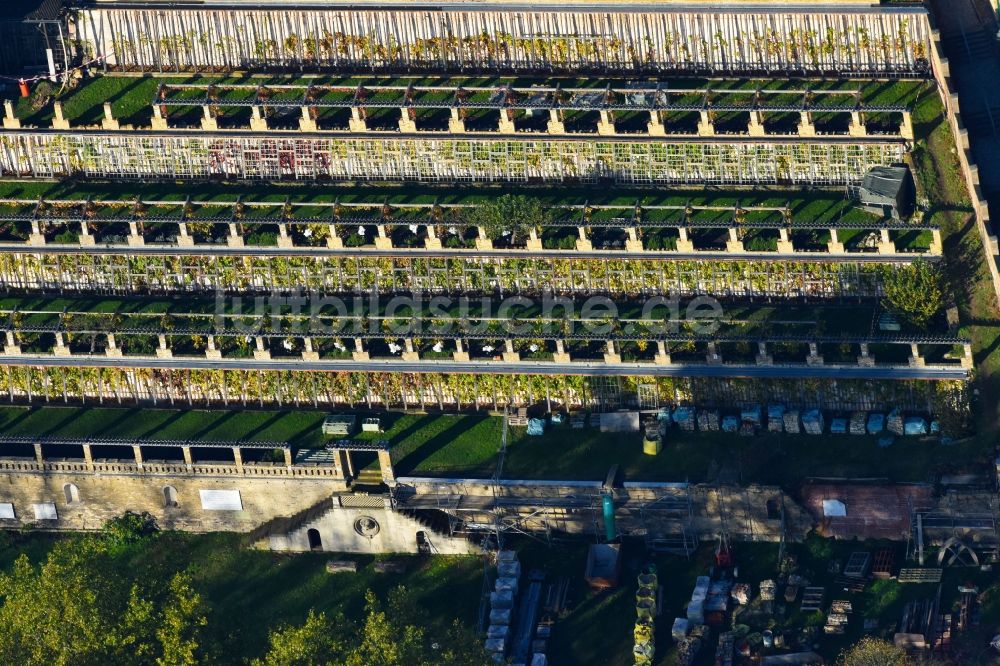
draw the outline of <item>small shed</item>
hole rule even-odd
[[[865,175],[860,186],[856,188],[855,198],[859,200],[861,207],[875,214],[897,219],[908,216],[913,211],[915,196],[915,187],[908,166],[879,166],[872,169]]]

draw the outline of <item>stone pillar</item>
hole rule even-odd
[[[466,131],[464,120],[462,119],[458,108],[454,107],[450,109],[451,114],[448,127],[449,132],[458,134]]]
[[[426,224],[427,235],[425,242],[425,248],[431,250],[438,250],[442,249],[442,244],[440,238],[436,236],[435,224]]]
[[[943,246],[941,232],[939,229],[931,229],[932,239],[929,248],[929,253],[939,255],[943,254]]]
[[[54,116],[52,122],[52,128],[59,130],[70,130],[70,125],[69,121],[65,119],[63,112],[62,101],[54,101],[53,106]]]
[[[218,131],[218,124],[217,120],[212,113],[210,105],[203,105],[203,116],[201,120],[201,129],[204,131]]]
[[[303,337],[304,350],[302,353],[302,357],[304,361],[315,362],[319,361],[319,353],[314,350],[311,337]]]
[[[189,473],[193,471],[193,459],[191,450],[191,446],[181,446],[185,466],[186,466]]]
[[[853,137],[862,138],[867,136],[867,131],[864,117],[860,110],[855,110],[851,112],[851,119],[848,130],[849,136]]]
[[[619,364],[622,362],[621,355],[617,352],[615,342],[611,339],[606,341],[607,350],[604,355],[604,362],[610,364]]]
[[[728,230],[728,240],[726,244],[726,251],[729,253],[745,253],[745,248],[743,242],[738,239],[737,228],[730,227]]]
[[[634,227],[630,227],[626,229],[628,237],[625,246],[627,252],[635,253],[644,251],[644,246],[642,241],[638,237],[638,230]]]
[[[94,464],[93,462],[92,447],[90,444],[83,444],[82,448],[84,460],[86,465],[89,470],[93,470]]]
[[[354,341],[355,345],[355,349],[352,355],[353,360],[358,361],[366,361],[370,360],[369,353],[364,348],[362,338],[355,338]]]
[[[217,349],[215,342],[215,335],[207,335],[207,346],[205,354],[207,359],[218,360],[222,358],[221,351]]]
[[[549,110],[549,119],[547,125],[547,132],[550,134],[565,134],[566,132],[565,125],[561,117],[559,110],[554,108]]]
[[[70,349],[65,344],[63,332],[57,331],[55,334],[55,346],[52,353],[56,356],[70,356],[71,354]]]
[[[179,222],[178,224],[179,234],[177,238],[177,244],[181,247],[194,247],[194,240],[192,236],[190,236],[186,222]]]
[[[765,137],[766,135],[765,127],[763,123],[763,113],[758,110],[751,110],[749,116],[748,131],[748,135],[752,137]]]
[[[269,349],[265,348],[263,336],[255,336],[255,343],[256,347],[253,353],[254,360],[271,360],[271,355]]]
[[[40,224],[36,218],[31,221],[31,232],[29,236],[28,244],[31,246],[42,246],[46,244],[46,240],[44,234],[41,233]]]
[[[4,100],[4,109],[5,113],[3,121],[3,125],[4,129],[21,129],[21,123],[15,114],[13,104],[11,100]]]
[[[505,342],[505,350],[502,355],[503,362],[519,362],[520,358],[519,353],[514,350],[513,343],[509,338]]]
[[[887,229],[880,229],[880,239],[878,245],[878,254],[895,254],[897,251],[896,246],[890,235],[890,231]]]
[[[130,219],[129,224],[130,233],[128,239],[128,246],[144,246],[144,238],[139,230],[138,222]]]
[[[284,460],[286,468],[290,469],[293,465],[292,452],[290,447],[285,447],[283,450],[284,456]]]
[[[263,112],[261,107],[257,105],[252,105],[251,109],[250,130],[257,132],[265,132],[269,129],[267,120]]]
[[[413,342],[411,338],[406,338],[404,341],[404,349],[401,355],[402,361],[412,362],[419,361],[419,353],[414,348]]]
[[[689,239],[688,230],[685,226],[678,229],[679,233],[679,237],[676,244],[676,248],[678,252],[692,253],[695,252],[694,243]]]
[[[318,127],[316,121],[313,117],[311,108],[307,106],[301,106],[301,116],[299,120],[299,131],[304,132],[318,132]]]
[[[832,254],[845,254],[845,248],[843,243],[839,241],[837,229],[830,229],[830,240],[828,243],[828,252]]]
[[[722,363],[722,359],[717,349],[717,344],[713,341],[707,342],[707,351],[706,360],[709,365],[717,365]]]
[[[666,136],[665,127],[660,118],[659,111],[653,110],[648,113],[650,113],[650,119],[647,125],[647,131],[650,136],[662,137]]]
[[[807,365],[812,366],[819,366],[824,364],[823,358],[818,351],[818,344],[814,342],[809,342],[809,354],[807,358]]]
[[[44,465],[44,458],[42,450],[42,446],[39,442],[34,442],[33,445],[36,463],[39,465]]]
[[[511,118],[512,110],[505,109],[501,109],[499,118],[498,131],[501,134],[515,134],[516,132],[515,121]]]
[[[161,105],[154,104],[153,109],[153,115],[151,119],[151,129],[155,131],[164,131],[169,129],[167,120],[162,109]]]
[[[337,229],[335,224],[329,224],[329,233],[327,239],[327,246],[331,249],[343,249],[344,246],[342,238],[338,234]]]
[[[616,132],[613,115],[610,111],[604,110],[599,110],[599,121],[597,127],[597,133],[601,136],[612,136],[616,134]]]
[[[961,367],[969,370],[973,369],[974,361],[972,347],[970,343],[963,343],[963,356],[961,360]]]
[[[142,452],[141,446],[137,445],[133,445],[132,447],[136,466],[142,471],[144,464],[144,460]]]
[[[492,241],[488,236],[484,228],[482,227],[477,227],[476,249],[481,250],[493,250],[493,245]]]
[[[812,121],[811,113],[803,109],[800,113],[800,121],[798,125],[798,135],[801,137],[814,137],[817,135],[815,126]]]
[[[453,354],[453,359],[457,362],[470,362],[470,357],[468,352],[464,350],[462,340],[460,339],[455,339],[455,346],[456,348]]]
[[[527,241],[527,250],[532,251],[543,251],[543,244],[537,233],[537,228],[532,227],[529,232],[529,238]]]
[[[84,220],[80,222],[80,226],[79,245],[88,247],[96,245],[95,237],[90,233],[87,221]]]
[[[570,354],[565,351],[565,344],[563,340],[555,340],[556,350],[553,354],[553,362],[558,363],[570,363],[571,359]]]
[[[586,228],[581,225],[578,229],[579,237],[576,242],[576,250],[582,252],[588,252],[593,250],[592,242],[587,237]]]
[[[401,114],[398,123],[399,132],[406,134],[415,133],[417,132],[417,127],[414,119],[410,115],[410,109],[405,107],[400,109]]]
[[[654,357],[655,364],[660,365],[670,365],[672,362],[671,356],[667,348],[665,341],[660,340],[656,342],[657,346],[657,352]]]
[[[375,247],[378,249],[393,249],[392,239],[386,234],[386,225],[380,224],[376,225],[377,233],[375,240]]]
[[[17,342],[13,331],[6,331],[6,343],[4,347],[4,353],[7,355],[20,355],[22,351],[20,346]]]
[[[234,459],[234,463],[238,473],[243,473],[243,461],[240,449],[238,446],[234,446],[232,449]]]
[[[862,367],[875,367],[875,358],[870,353],[869,348],[869,344],[865,343],[860,343],[860,355],[857,360],[858,365]]]
[[[121,357],[122,353],[120,349],[116,347],[115,333],[107,333],[107,343],[106,356],[111,357]]]
[[[773,365],[773,356],[769,354],[768,346],[766,342],[760,341],[758,343],[758,353],[756,357],[756,365]]]
[[[172,351],[167,345],[166,336],[163,334],[158,334],[158,339],[159,345],[155,355],[159,358],[172,358]]]
[[[910,111],[904,111],[902,114],[902,119],[899,131],[901,137],[912,142],[915,138],[912,120],[912,115]]]
[[[909,360],[909,366],[914,367],[925,367],[925,360],[920,353],[918,344],[911,342],[910,347],[911,352]]]
[[[396,480],[391,456],[391,452],[387,449],[380,449],[377,454],[383,483],[389,486],[395,486]]]
[[[106,101],[103,105],[102,129],[112,131],[121,130],[120,123],[114,118],[111,104]]]
[[[227,245],[230,247],[244,247],[245,243],[244,239],[239,232],[238,225],[231,221],[228,225],[229,233],[227,237]]]
[[[277,247],[283,249],[289,249],[294,247],[293,239],[289,236],[288,232],[287,223],[282,222],[277,224],[279,232],[277,240]]]
[[[351,117],[349,120],[349,131],[357,133],[362,133],[368,131],[366,120],[363,116],[359,107],[351,107]]]
[[[697,128],[697,135],[701,137],[710,137],[715,135],[714,124],[709,115],[708,110],[703,109],[699,112],[700,116]]]
[[[790,237],[788,229],[782,227],[779,231],[779,239],[777,243],[777,252],[785,254],[793,254],[795,251],[794,244]]]

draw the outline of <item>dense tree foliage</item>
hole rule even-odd
[[[842,652],[837,661],[837,666],[907,666],[909,661],[905,652],[888,641],[871,637],[864,637],[861,641]]]
[[[469,214],[469,222],[484,229],[488,237],[495,240],[508,233],[522,239],[532,229],[544,226],[551,215],[538,200],[521,195],[505,194],[476,206]]]
[[[915,261],[905,266],[894,266],[883,271],[884,305],[903,321],[918,328],[924,329],[940,314],[945,304],[945,294],[942,274],[939,268],[926,261]]]

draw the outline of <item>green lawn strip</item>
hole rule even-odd
[[[455,619],[472,628],[476,625],[483,566],[478,557],[432,557],[392,556],[406,565],[405,574],[375,572],[376,557],[350,554],[341,557],[359,562],[358,573],[327,574],[324,567],[331,554],[280,554],[247,548],[242,535],[223,533],[197,535],[167,531],[137,547],[125,565],[132,571],[169,572],[187,570],[192,574],[194,586],[209,604],[207,631],[220,645],[223,663],[241,664],[266,652],[268,631],[286,623],[303,624],[311,608],[331,616],[342,612],[348,619],[359,623],[364,617],[364,594],[371,588],[383,601],[390,590],[403,584],[413,596],[413,603],[427,613],[426,630],[432,636],[447,629]],[[0,571],[8,571],[14,559],[23,552],[35,563],[43,559],[54,540],[79,537],[38,535],[0,541]]]

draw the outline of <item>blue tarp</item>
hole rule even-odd
[[[564,417],[563,413],[559,412],[555,412],[551,414],[551,422],[554,424],[562,424],[564,421]]]
[[[742,422],[751,422],[756,425],[760,425],[762,420],[761,415],[761,410],[759,406],[753,406],[755,407],[745,408],[741,410],[740,418]]]
[[[723,431],[732,433],[738,431],[740,423],[740,420],[735,416],[730,415],[723,417],[721,427]]]
[[[930,434],[936,434],[940,432],[940,423],[936,420],[932,420],[930,424]]]
[[[878,444],[879,448],[886,448],[892,445],[894,442],[895,437],[890,434],[880,437],[878,440]]]
[[[921,417],[907,417],[904,421],[904,435],[927,435],[927,425],[925,420]]]
[[[840,417],[836,417],[831,420],[830,427],[830,434],[846,434],[848,427],[848,422],[846,418]]]
[[[785,406],[781,405],[769,405],[767,408],[767,415],[769,420],[782,420],[784,413],[786,410]]]
[[[661,408],[657,415],[657,421],[666,423],[670,425],[671,419],[671,411],[669,407]]]
[[[536,436],[540,436],[544,434],[545,424],[545,420],[541,419],[533,418],[528,420],[527,433],[529,435]]]
[[[879,413],[872,413],[868,415],[867,424],[867,433],[873,435],[879,434],[885,429],[885,418],[883,414]]]
[[[678,407],[674,410],[672,418],[677,423],[694,419],[694,409],[687,407]]]

